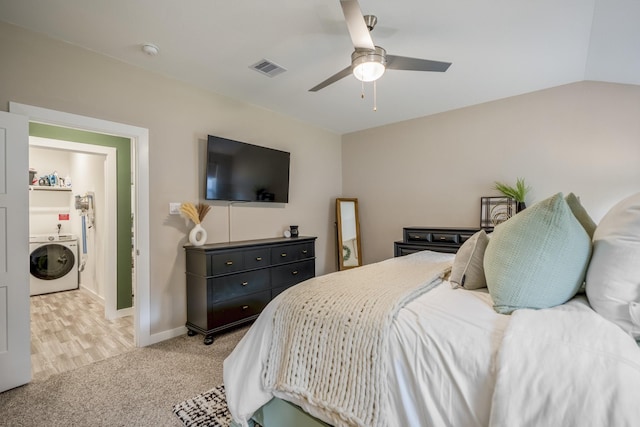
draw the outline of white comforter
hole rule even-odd
[[[498,356],[497,382],[492,401],[491,425],[496,427],[507,426],[630,426],[640,426],[640,352],[634,340],[616,325],[606,320],[590,308],[585,297],[581,296],[566,304],[547,310],[518,310],[513,314]]]
[[[550,310],[522,310],[511,316],[498,314],[493,310],[491,296],[485,291],[454,290],[446,283],[415,299],[400,310],[391,330],[387,396],[392,426],[426,425],[434,426],[577,425],[619,425],[640,420],[640,351],[631,338],[595,313],[581,299]],[[277,297],[264,311],[224,363],[224,379],[229,409],[235,421],[243,425],[255,411],[274,397],[262,388],[262,369],[271,345],[271,318],[280,301]],[[453,260],[453,256],[424,251],[425,261]],[[293,401],[324,422],[322,414],[304,403]],[[597,377],[597,388],[589,387],[591,377]],[[591,327],[598,323],[597,332]],[[556,351],[561,342],[562,350]]]

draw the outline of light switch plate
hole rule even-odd
[[[180,209],[181,203],[171,202],[169,204],[169,214],[172,215],[179,215],[180,213]]]

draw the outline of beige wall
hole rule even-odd
[[[210,242],[227,241],[229,235],[236,240],[279,236],[289,224],[299,224],[301,235],[316,235],[317,274],[334,270],[334,233],[332,200],[341,194],[341,141],[340,136],[263,109],[203,91],[195,87],[151,73],[67,44],[60,43],[0,22],[0,51],[3,57],[0,72],[0,110],[7,111],[11,101],[132,125],[149,129],[150,187],[151,333],[156,334],[183,326],[186,319],[186,312],[183,245],[190,227],[181,217],[167,215],[169,202],[197,201],[202,193],[201,150],[208,133],[292,152],[290,203],[279,207],[254,207],[235,205],[230,209],[225,205],[216,204],[204,222]],[[231,210],[231,222],[227,216]]]
[[[290,204],[274,207],[216,204],[204,223],[211,242],[278,236],[289,224],[298,224],[303,235],[317,235],[317,274],[335,269],[333,197],[359,197],[364,261],[369,263],[393,256],[393,241],[401,239],[402,227],[412,225],[437,226],[478,226],[480,196],[496,195],[491,186],[495,180],[511,182],[523,176],[533,188],[528,201],[529,205],[557,191],[577,193],[596,221],[620,198],[640,190],[640,87],[588,82],[564,86],[342,136],[336,135],[263,109],[222,97],[8,25],[0,22],[0,49],[3,65],[0,69],[0,110],[6,111],[11,101],[149,128],[150,136],[151,331],[152,335],[183,326],[185,320],[184,259],[182,248],[190,227],[182,218],[168,215],[168,202],[197,201],[202,192],[202,149],[208,133],[292,152]]]
[[[343,196],[359,198],[364,262],[369,263],[393,256],[393,242],[402,239],[402,228],[406,226],[479,226],[481,196],[500,195],[492,189],[494,181],[514,183],[517,177],[524,177],[533,189],[526,203],[530,204],[558,192],[573,192],[580,197],[589,214],[598,222],[612,204],[625,196],[640,191],[640,86],[581,82],[355,133],[343,135]]]

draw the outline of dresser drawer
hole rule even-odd
[[[315,260],[308,260],[280,266],[271,269],[271,286],[274,288],[283,287],[283,286],[287,287],[308,279],[315,276]]]
[[[271,265],[271,250],[268,248],[261,248],[259,249],[251,250],[247,250],[244,254],[244,265],[245,269],[250,269],[267,267]]]
[[[256,316],[261,312],[271,299],[271,290],[264,291],[220,302],[215,304],[211,304],[209,310],[209,324],[210,328],[215,328],[242,320],[249,317]]]
[[[430,242],[432,237],[431,233],[427,231],[411,231],[405,230],[405,241],[408,242]]]
[[[308,242],[310,243],[294,244],[277,247],[271,249],[271,258],[272,264],[279,264],[287,262],[292,262],[305,259],[312,258],[314,257],[314,242]]]
[[[244,257],[242,251],[228,251],[220,253],[209,255],[209,275],[217,275],[231,273],[245,269],[244,268]]]
[[[444,253],[456,253],[461,245],[458,244],[429,243],[426,242],[421,244],[411,243],[398,242],[394,242],[394,257],[402,256],[422,251],[427,250]]]
[[[413,245],[399,242],[395,242],[394,247],[394,256],[399,257],[397,256],[402,256],[426,250],[425,245]]]
[[[212,301],[215,303],[225,300],[236,298],[253,293],[269,289],[270,287],[270,276],[259,270],[249,272],[233,274],[221,277],[209,278],[208,283],[212,297]]]
[[[459,242],[459,235],[460,234],[456,233],[438,232],[440,233],[432,233],[432,242],[436,243],[451,244],[455,244]]]

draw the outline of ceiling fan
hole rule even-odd
[[[347,25],[355,50],[351,55],[351,65],[340,71],[309,90],[315,92],[328,86],[353,73],[356,78],[364,82],[375,81],[383,75],[386,69],[441,72],[446,71],[451,63],[386,54],[386,49],[374,45],[370,34],[377,22],[377,18],[372,15],[363,16],[357,0],[340,0]]]

